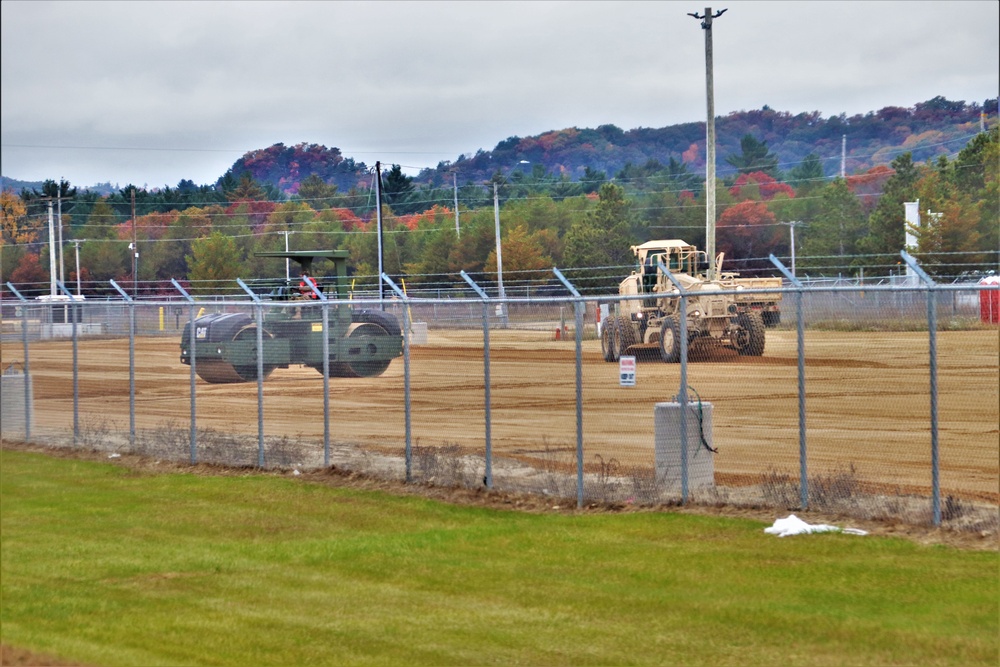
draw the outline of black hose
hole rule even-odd
[[[692,410],[697,418],[699,426],[699,435],[701,443],[707,450],[713,453],[718,453],[718,449],[710,447],[704,434],[703,422],[704,418],[702,402],[700,396],[696,390],[689,385],[687,388],[694,392],[698,400],[698,407],[696,413],[692,407]]]

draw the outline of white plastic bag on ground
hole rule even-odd
[[[780,537],[795,535],[828,532],[842,532],[855,535],[867,535],[866,531],[852,528],[842,529],[836,526],[821,524],[809,524],[800,519],[793,514],[783,519],[777,519],[772,526],[764,529],[765,533],[776,535]]]

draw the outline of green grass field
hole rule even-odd
[[[2,598],[0,639],[4,644],[91,665],[733,665],[997,665],[1000,654],[999,554],[920,545],[897,539],[827,534],[780,539],[763,533],[762,522],[667,513],[531,514],[450,505],[415,497],[341,489],[268,475],[141,474],[119,466],[6,450],[2,452]]]

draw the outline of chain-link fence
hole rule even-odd
[[[2,304],[3,438],[185,462],[299,470],[332,467],[413,482],[543,495],[560,505],[698,503],[791,510],[807,508],[862,517],[995,530],[1000,499],[998,385],[1000,342],[996,321],[997,285],[834,285],[782,288],[781,313],[762,334],[759,352],[733,338],[697,337],[676,364],[663,362],[666,330],[630,318],[629,346],[609,353],[608,327],[626,320],[622,313],[641,311],[643,296],[540,296],[493,298],[474,290],[414,299],[398,291],[386,298],[268,302],[255,299],[67,302],[6,301]]]

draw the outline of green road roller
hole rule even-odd
[[[402,355],[403,339],[400,324],[394,316],[377,308],[367,309],[353,308],[347,291],[346,266],[348,250],[325,251],[293,251],[258,253],[257,256],[291,259],[301,267],[301,277],[287,280],[255,281],[251,288],[262,303],[285,304],[281,307],[265,307],[261,335],[264,379],[276,368],[287,368],[293,364],[308,366],[323,374],[324,335],[328,338],[329,372],[330,377],[372,377],[381,375],[394,359]],[[184,326],[181,341],[181,363],[190,365],[193,348],[196,374],[209,383],[255,382],[258,378],[258,333],[256,319],[244,313],[213,313],[197,317],[194,322],[195,345],[191,345],[191,325]],[[319,279],[313,276],[312,267],[315,260],[327,260],[333,264],[335,270]],[[324,333],[323,316],[324,307],[327,311],[327,329]],[[317,290],[328,300],[325,305]]]

